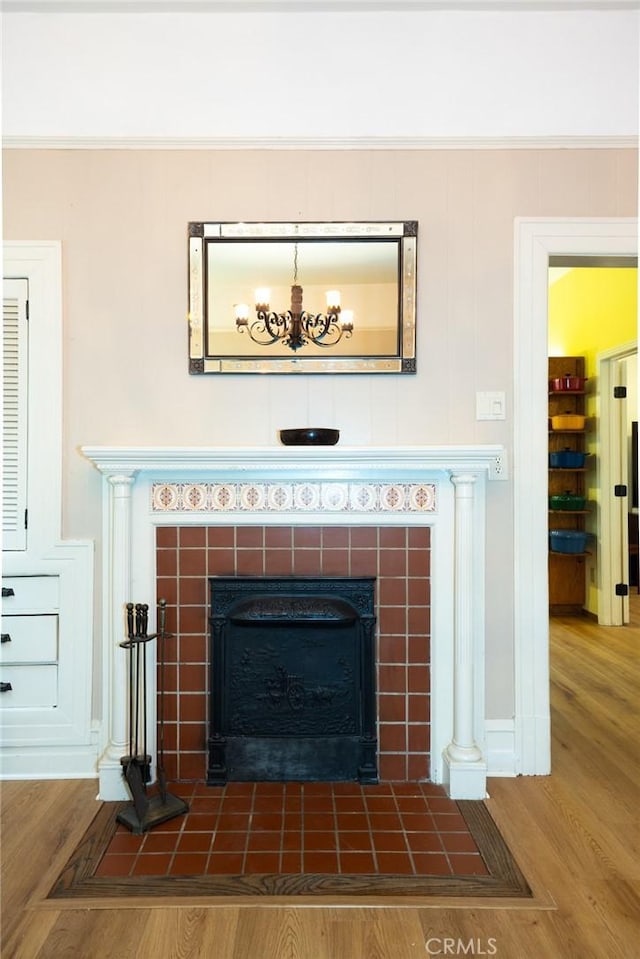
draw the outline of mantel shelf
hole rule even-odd
[[[305,478],[336,479],[381,475],[393,476],[422,474],[437,471],[483,473],[493,480],[506,479],[506,452],[502,445],[473,445],[463,446],[385,447],[326,446],[286,447],[125,447],[83,446],[80,451],[103,473],[113,475],[120,473],[164,475],[182,473],[217,473],[262,476],[300,475]]]

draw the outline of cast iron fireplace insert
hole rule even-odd
[[[230,781],[356,781],[375,784],[378,780],[376,723],[374,577],[218,577],[210,577],[210,694],[207,784],[220,785]]]

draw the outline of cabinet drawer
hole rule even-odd
[[[54,665],[10,665],[1,667],[0,674],[0,682],[11,685],[11,689],[0,693],[0,709],[44,707],[52,707],[57,706],[58,695],[57,686],[58,667]]]
[[[16,612],[50,612],[59,609],[59,576],[16,576],[14,577],[3,577],[2,582],[3,593],[2,608],[3,614],[10,614]],[[6,590],[12,590],[11,595],[6,595]]]
[[[0,663],[6,664],[31,663],[54,663],[57,659],[58,615],[7,615],[2,617],[0,652]]]

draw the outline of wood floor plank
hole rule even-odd
[[[633,626],[603,629],[581,616],[551,621],[553,767],[551,776],[490,780],[487,806],[534,891],[535,900],[437,900],[428,897],[384,903],[342,898],[335,903],[274,903],[203,899],[148,905],[142,900],[77,902],[45,900],[48,889],[83,836],[95,812],[95,783],[3,783],[2,788],[2,959],[191,959],[383,959],[415,959],[429,954],[424,943],[429,936],[447,940],[477,954],[494,943],[496,959],[626,959],[640,955],[640,884],[637,821],[640,773],[634,752],[637,733],[640,639],[640,598],[631,596]]]

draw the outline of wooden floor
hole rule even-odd
[[[587,619],[565,618],[552,621],[552,690],[553,774],[549,777],[490,780],[489,808],[534,891],[533,901],[450,899],[336,901],[328,905],[237,900],[147,901],[132,899],[125,905],[102,901],[61,903],[44,897],[94,815],[95,782],[14,782],[2,784],[2,959],[128,959],[133,956],[154,959],[414,959],[431,955],[495,956],[499,959],[626,959],[640,958],[640,846],[638,834],[640,783],[638,706],[640,645],[640,601],[634,595],[632,627],[600,628]]]

